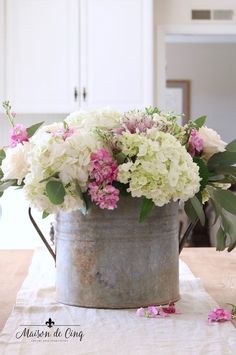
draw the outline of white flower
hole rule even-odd
[[[6,152],[6,156],[2,163],[1,169],[2,169],[4,176],[3,175],[3,180],[13,179],[17,179],[18,181],[19,186],[26,175],[28,171],[27,157],[30,147],[30,143],[26,142],[22,143],[24,144],[19,143],[16,147],[12,148],[8,148]]]
[[[203,140],[204,143],[203,148],[203,158],[208,161],[210,157],[216,153],[225,151],[226,142],[222,141],[220,136],[217,132],[210,128],[204,126],[199,129],[198,134]]]
[[[90,158],[92,152],[96,151],[102,147],[102,143],[96,133],[82,128],[74,128],[72,135],[64,140],[62,135],[53,134],[64,126],[61,124],[52,124],[37,131],[31,140],[32,148],[28,159],[29,167],[29,172],[26,176],[24,190],[26,197],[33,206],[37,207],[41,211],[45,210],[49,213],[56,213],[60,210],[71,211],[78,209],[83,209],[83,202],[76,190],[75,180],[77,180],[83,192],[87,187],[91,163]],[[41,181],[50,178],[50,177],[56,173],[62,182],[66,191],[66,195],[63,203],[58,206],[52,204],[46,194],[46,187],[47,181]]]
[[[146,136],[142,136],[138,134],[131,134],[126,132],[120,138],[121,150],[131,157],[136,153],[136,158],[134,162],[130,161],[119,166],[118,180],[123,183],[129,183],[129,187],[128,191],[131,192],[132,197],[139,197],[144,196],[149,199],[152,199],[156,206],[162,206],[172,200],[175,201],[179,199],[185,201],[194,196],[199,191],[200,185],[199,169],[185,149],[175,137],[168,133],[160,132],[155,128],[148,130]]]
[[[112,129],[118,127],[119,127],[120,123],[121,115],[119,112],[113,110],[107,109],[101,109],[99,110],[85,112],[87,111],[79,111],[72,113],[66,118],[66,122],[71,126],[84,128],[87,129],[96,128],[94,127],[101,128]]]

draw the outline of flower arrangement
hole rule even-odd
[[[193,224],[200,220],[203,225],[205,221],[203,205],[206,201],[211,200],[216,216],[220,221],[220,227],[217,236],[217,250],[225,250],[227,238],[228,252],[236,246],[236,229],[231,218],[236,212],[236,196],[228,189],[236,180],[236,140],[226,145],[215,131],[205,126],[206,117],[201,117],[194,121],[190,121],[183,127],[177,124],[178,115],[171,113],[164,113],[155,107],[121,113],[110,110],[100,110],[89,112],[80,111],[70,114],[64,121],[44,126],[42,122],[27,128],[20,124],[15,124],[15,113],[11,111],[10,102],[5,102],[3,106],[12,127],[9,146],[0,149],[0,195],[10,186],[22,187],[29,204],[43,212],[43,217],[61,210],[68,212],[76,210],[80,210],[85,214],[92,203],[100,208],[112,210],[118,207],[120,196],[142,198],[139,220],[143,221],[155,206],[162,206],[172,201],[184,200],[186,212]]]

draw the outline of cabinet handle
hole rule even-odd
[[[87,96],[87,92],[85,87],[84,86],[82,95],[83,97],[83,101],[86,101]]]
[[[76,86],[74,89],[74,101],[77,101],[78,97],[78,91]]]

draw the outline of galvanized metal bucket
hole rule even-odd
[[[112,211],[102,210],[94,205],[85,217],[80,212],[62,213],[57,214],[56,233],[56,280],[57,300],[62,303],[78,306],[102,308],[135,308],[152,304],[159,305],[179,300],[179,275],[178,204],[172,203],[160,208],[155,208],[150,216],[142,223],[138,222],[140,199],[125,197],[120,199],[118,208]]]

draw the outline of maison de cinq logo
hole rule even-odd
[[[79,329],[80,325],[55,324],[55,323],[50,317],[44,324],[40,324],[36,325],[35,324],[25,325],[20,325],[15,335],[17,339],[28,339],[32,341],[67,341],[70,339],[76,339],[81,342],[84,337],[83,331]]]

